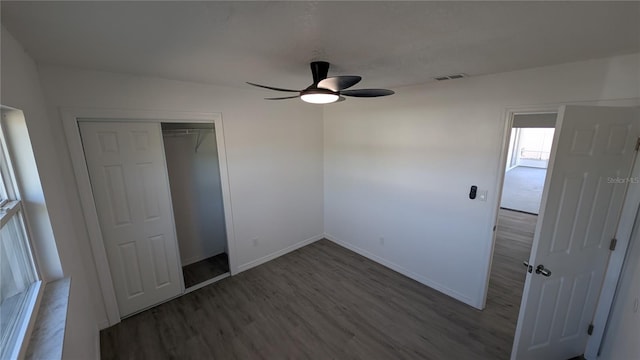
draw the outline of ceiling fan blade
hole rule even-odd
[[[285,92],[300,92],[300,90],[296,90],[279,88],[262,85],[249,82],[246,83],[253,86],[254,86],[268,89],[273,90]]]
[[[336,76],[334,77],[330,77],[320,81],[317,85],[317,87],[331,90],[335,92],[343,90],[353,86],[362,80],[360,76]]]
[[[268,100],[279,100],[290,99],[297,98],[300,96],[298,95],[294,96],[283,97],[267,98],[264,99]]]
[[[357,89],[355,90],[350,90],[340,91],[340,95],[356,97],[375,97],[386,96],[394,94],[395,92],[391,90],[385,89]]]

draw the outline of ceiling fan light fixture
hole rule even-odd
[[[320,88],[313,86],[305,90],[301,91],[300,98],[304,101],[308,103],[319,104],[326,104],[336,102],[339,98],[339,93],[335,92],[328,89]]]
[[[339,99],[339,95],[331,93],[306,93],[299,96],[302,100],[308,103],[319,104],[326,104],[335,102]]]

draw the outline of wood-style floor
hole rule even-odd
[[[502,214],[506,220],[500,221],[487,307],[484,311],[477,310],[326,240],[319,241],[255,268],[208,286],[129,318],[119,324],[101,332],[101,354],[103,359],[445,359],[507,359],[510,353],[524,275],[521,257],[527,246],[525,226],[518,224],[520,215]],[[519,238],[512,244],[500,244],[511,232]]]
[[[509,336],[505,339],[509,344],[509,353],[515,331],[526,273],[526,269],[522,262],[529,259],[537,219],[536,215],[504,209],[500,209],[496,231],[496,242],[494,248],[493,259],[485,311],[489,311],[506,320],[504,330]]]
[[[227,253],[222,253],[217,255],[216,255],[200,261],[183,267],[183,276],[184,277],[185,289],[211,279],[215,277],[229,272],[229,265]]]

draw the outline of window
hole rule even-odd
[[[5,134],[0,126],[0,293],[0,359],[13,359],[18,357],[22,349],[28,326],[31,319],[40,287],[40,280],[32,254],[27,228],[24,219],[23,209],[10,160]]]

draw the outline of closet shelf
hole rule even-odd
[[[173,137],[178,136],[197,135],[195,151],[196,153],[208,134],[215,132],[213,129],[172,129],[170,130],[163,130],[163,136],[168,136]]]

